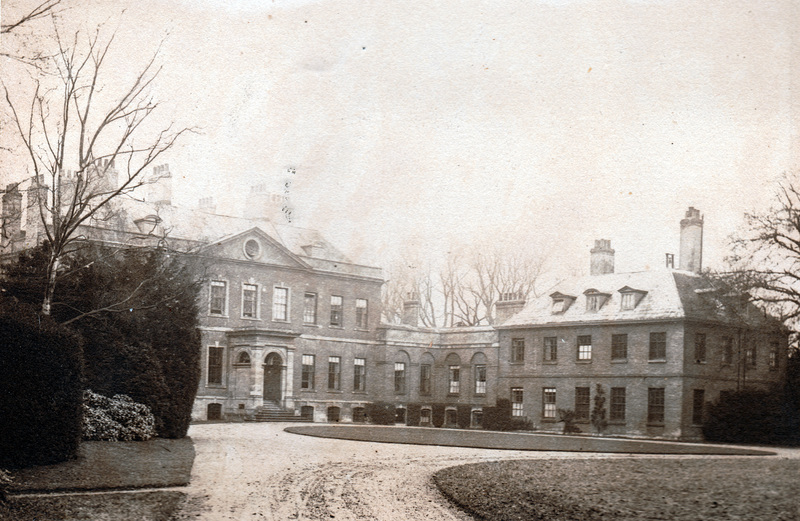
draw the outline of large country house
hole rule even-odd
[[[503,397],[512,403],[512,415],[530,420],[537,430],[561,430],[559,409],[574,410],[576,427],[591,433],[590,413],[598,392],[606,397],[608,434],[689,439],[700,438],[704,407],[725,392],[753,386],[764,388],[780,380],[785,367],[787,334],[781,325],[738,296],[719,292],[701,274],[703,217],[691,207],[682,221],[678,269],[670,255],[663,269],[633,273],[616,273],[610,241],[600,240],[590,254],[591,275],[561,282],[547,295],[524,303],[508,295],[497,306],[497,325],[433,329],[417,326],[418,301],[406,301],[402,324],[381,323],[381,269],[353,263],[315,231],[275,224],[275,198],[259,186],[252,191],[244,218],[218,215],[209,197],[194,210],[181,209],[171,205],[168,168],[158,166],[162,186],[148,194],[147,203],[127,203],[113,220],[83,228],[84,236],[109,243],[151,245],[167,239],[204,260],[206,285],[201,300],[202,375],[193,413],[195,419],[251,419],[280,413],[319,421],[364,422],[367,403],[382,402],[394,405],[397,421],[431,426],[439,410],[445,425],[467,424],[479,428],[483,409]],[[3,193],[3,255],[29,247],[41,240],[34,215],[18,211],[26,206],[19,186],[10,184]]]

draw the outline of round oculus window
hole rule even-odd
[[[244,249],[246,256],[250,258],[255,258],[259,255],[260,251],[260,246],[259,242],[254,239],[250,239],[245,242]]]

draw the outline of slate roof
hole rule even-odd
[[[738,299],[722,294],[711,286],[707,278],[690,272],[675,270],[648,271],[587,276],[565,281],[556,285],[548,294],[529,301],[522,310],[503,323],[500,328],[584,323],[682,319],[687,319],[733,323],[745,321],[752,326],[778,326],[777,320],[767,316],[752,304],[740,305]],[[587,310],[587,299],[590,295],[583,294],[590,289],[611,295],[597,311]],[[623,310],[621,289],[625,291],[636,290],[644,294],[633,309]],[[576,298],[563,313],[553,313],[553,300],[565,295]]]

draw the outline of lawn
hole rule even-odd
[[[800,499],[796,489],[800,472],[800,461],[774,458],[637,459],[548,460],[510,461],[472,464],[444,469],[435,474],[434,480],[442,492],[465,511],[487,521],[540,520],[554,521],[579,519],[583,521],[606,520],[630,521],[644,519],[676,520],[681,521],[712,519],[718,520],[785,521],[800,519]]]
[[[116,493],[36,496],[31,494],[42,492],[51,493],[59,491],[106,491],[181,486],[188,485],[194,458],[194,447],[190,438],[173,440],[155,439],[144,442],[83,442],[77,459],[54,465],[33,467],[14,471],[14,484],[10,491],[10,499],[6,505],[0,505],[0,519],[29,520],[58,519],[168,519],[185,494],[175,491],[153,491],[134,493]]]
[[[583,452],[658,454],[731,455],[773,455],[773,452],[726,446],[645,440],[617,439],[586,436],[571,436],[552,434],[513,433],[473,430],[409,427],[393,427],[361,425],[310,425],[289,427],[284,430],[291,433],[313,436],[372,442],[449,446],[509,450],[558,451]]]

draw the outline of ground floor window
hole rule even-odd
[[[218,403],[211,403],[207,405],[207,420],[220,420],[221,418],[222,405]]]
[[[366,415],[364,407],[353,407],[353,422],[358,423],[362,423],[366,421]]]
[[[406,409],[401,407],[396,407],[395,410],[395,423],[404,424],[406,423]]]
[[[223,360],[223,348],[219,347],[208,347],[208,376],[207,381],[209,385],[222,385]]]
[[[546,419],[556,419],[556,388],[543,388],[543,412],[542,417]]]
[[[648,411],[647,422],[651,424],[664,424],[665,397],[665,388],[648,388]]]
[[[610,404],[610,414],[609,419],[613,422],[620,422],[625,421],[626,411],[626,387],[611,387]]]
[[[588,420],[590,416],[590,387],[575,387],[575,420]]]
[[[473,427],[482,427],[482,418],[483,414],[482,410],[475,410],[473,411],[472,412],[472,419],[471,423]]]
[[[431,409],[421,409],[420,416],[420,424],[423,425],[430,425],[432,422],[432,416]]]
[[[301,417],[309,420],[313,420],[314,416],[314,407],[312,406],[302,406],[301,409]]]
[[[327,422],[339,422],[340,418],[340,407],[332,406],[327,408]]]
[[[523,405],[523,388],[511,388],[512,416],[524,416]]]
[[[448,409],[446,410],[445,419],[445,423],[450,426],[457,425],[458,421],[457,416],[457,411],[454,409]]]

